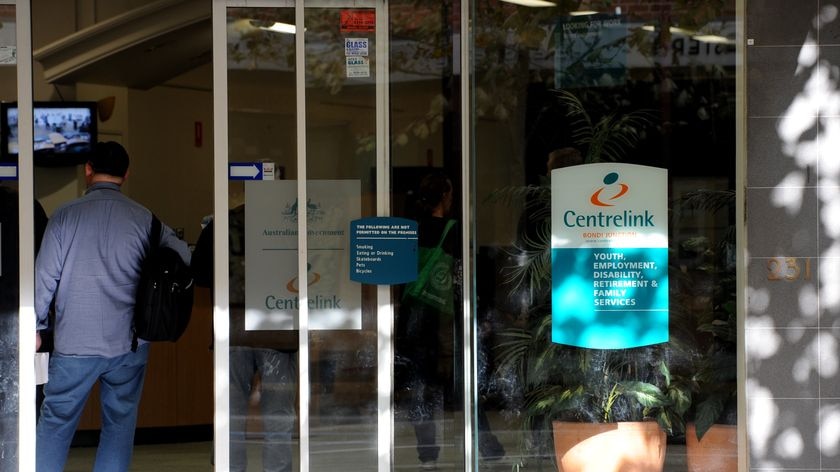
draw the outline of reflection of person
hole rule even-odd
[[[49,305],[55,301],[54,353],[50,360],[49,380],[45,387],[45,397],[37,427],[37,471],[61,471],[66,461],[68,450],[88,395],[94,383],[99,382],[101,395],[102,428],[94,466],[95,471],[126,471],[130,466],[138,407],[141,396],[149,345],[144,343],[132,353],[132,322],[136,289],[140,276],[141,264],[149,244],[152,215],[150,211],[122,194],[120,190],[127,176],[129,159],[125,149],[116,142],[97,143],[90,161],[84,167],[88,187],[84,196],[62,206],[54,213],[47,226],[36,264],[36,292],[35,307],[39,330],[46,328]],[[177,238],[171,228],[161,225],[160,245],[175,249],[187,263],[191,255],[185,242]]]
[[[415,430],[418,457],[424,468],[434,469],[441,448],[436,443],[436,427],[433,415],[444,408],[444,392],[452,389],[448,382],[453,380],[454,343],[453,318],[425,305],[405,299],[400,308],[397,321],[395,374],[400,388],[406,395],[408,414]],[[437,245],[449,220],[447,216],[451,208],[453,198],[451,181],[442,172],[426,176],[421,182],[417,194],[418,214],[418,243],[420,247],[432,248]],[[458,259],[457,230],[451,229],[441,247],[446,253]]]
[[[230,471],[245,471],[247,467],[246,438],[249,404],[252,395],[259,394],[259,404],[264,437],[261,442],[263,471],[286,472],[292,471],[292,437],[294,428],[297,385],[297,365],[298,331],[245,331],[244,309],[245,301],[245,237],[244,204],[229,211],[230,287],[230,432]],[[201,232],[193,256],[192,265],[197,285],[212,287],[213,221],[210,221]]]
[[[19,278],[19,246],[18,242],[19,234],[18,221],[19,217],[18,200],[18,192],[14,188],[0,184],[0,306],[4,309],[3,314],[6,308],[18,308]],[[48,220],[45,211],[39,202],[34,200],[34,212],[35,254],[37,254],[40,247],[42,237]]]
[[[17,372],[18,353],[17,345],[19,294],[19,225],[18,192],[14,188],[0,184],[0,336],[13,338],[0,343],[0,372]],[[17,438],[17,420],[5,421],[6,415],[17,417],[15,402],[0,402],[2,409],[0,413],[0,443],[7,441],[11,443]],[[41,204],[35,199],[34,204],[34,240],[35,254],[37,255],[47,222],[47,216]],[[0,398],[17,398],[17,383],[0,382]],[[37,405],[39,408],[43,398],[43,385],[36,386]],[[40,350],[48,350],[51,344],[46,338]]]
[[[583,164],[583,157],[580,152],[576,148],[568,147],[556,149],[549,153],[546,165],[547,167],[546,171],[548,175],[552,170],[564,167],[568,167]]]
[[[4,315],[1,321],[6,322],[8,313],[17,312],[19,291],[19,229],[18,225],[19,211],[18,193],[16,189],[0,184],[0,314]],[[44,210],[40,203],[35,199],[34,204],[34,218],[35,254],[37,255],[48,219]],[[17,323],[16,319],[10,321]]]
[[[454,393],[456,318],[423,304],[405,298],[399,310],[396,329],[396,348],[395,371],[397,386],[406,397],[409,418],[413,425],[417,442],[418,457],[423,468],[429,470],[435,469],[440,450],[436,442],[435,412],[443,410],[446,398]],[[449,221],[448,217],[453,203],[453,188],[450,180],[444,173],[435,173],[427,176],[421,181],[418,192],[418,245],[429,249],[437,246]],[[487,458],[497,458],[504,454],[502,447],[491,433],[483,410],[479,408],[480,452]],[[460,254],[457,229],[453,228],[447,234],[441,248],[456,259],[453,276],[453,290],[456,290],[455,304],[460,300],[459,289],[461,282],[458,273]]]

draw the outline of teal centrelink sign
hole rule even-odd
[[[667,173],[665,169],[627,164],[599,163],[556,169],[551,172],[552,208],[552,342],[588,348],[611,349],[639,347],[668,341],[668,254]]]

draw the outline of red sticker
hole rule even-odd
[[[342,10],[340,17],[340,30],[342,33],[365,32],[375,32],[375,10],[369,9],[371,10]]]

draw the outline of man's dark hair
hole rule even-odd
[[[443,201],[445,194],[452,191],[452,184],[450,178],[444,173],[439,171],[426,175],[420,182],[417,194],[417,199],[418,211],[421,216],[427,216]]]
[[[570,147],[555,149],[555,150],[549,153],[547,165],[549,171],[554,169],[583,164],[583,157],[577,149]]]
[[[95,173],[102,173],[117,177],[124,177],[129,167],[129,158],[127,153],[123,146],[116,142],[111,141],[107,142],[99,142],[95,145],[92,156],[88,162]]]

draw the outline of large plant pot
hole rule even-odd
[[[657,472],[663,470],[666,448],[666,436],[657,423],[652,421],[608,423],[582,423],[554,421],[553,427],[555,451],[559,472]]]
[[[686,459],[689,472],[704,472],[708,471],[723,472],[737,472],[738,468],[737,429],[736,425],[725,425],[715,424],[705,433],[701,441],[697,440],[695,425],[691,422],[687,425],[686,436]]]

